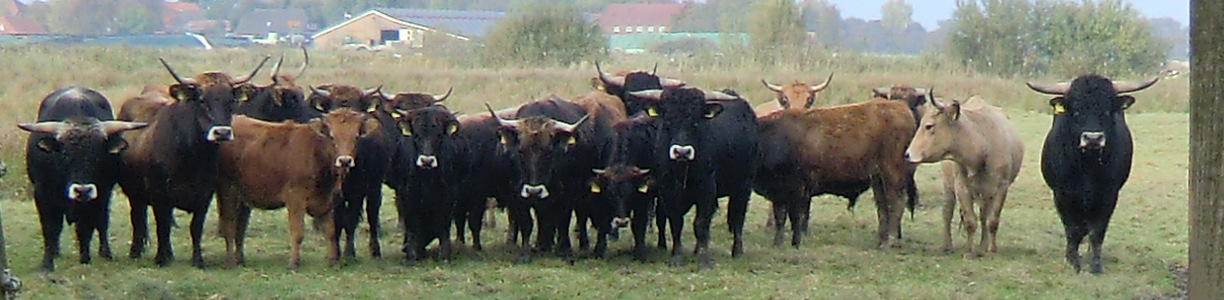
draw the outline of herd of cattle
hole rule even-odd
[[[481,223],[490,202],[508,209],[511,229],[507,240],[520,246],[516,262],[528,262],[533,251],[554,251],[572,262],[571,226],[575,226],[580,250],[591,248],[587,228],[596,229],[593,256],[603,257],[608,240],[626,226],[632,229],[635,259],[647,261],[646,229],[655,217],[659,248],[671,248],[670,266],[682,266],[684,216],[694,208],[695,255],[700,268],[711,267],[710,226],[721,197],[729,197],[726,222],[733,236],[732,257],[743,254],[743,230],[749,199],[754,191],[771,201],[775,247],[783,243],[786,222],[790,222],[791,245],[798,247],[807,229],[811,196],[830,194],[846,197],[852,206],[859,195],[871,188],[878,214],[877,245],[882,249],[901,245],[903,211],[918,202],[914,175],[916,164],[941,162],[945,192],[943,250],[952,248],[951,225],[958,203],[967,253],[996,252],[995,237],[1009,186],[1018,176],[1024,150],[1017,131],[1002,110],[975,96],[965,101],[935,99],[932,90],[899,85],[873,90],[874,97],[860,103],[829,107],[816,107],[817,93],[829,85],[833,75],[815,87],[798,81],[781,86],[762,81],[778,99],[754,109],[733,90],[703,90],[645,71],[607,73],[597,68],[596,91],[567,100],[554,96],[484,113],[456,115],[441,104],[452,94],[386,93],[343,85],[299,86],[295,81],[305,71],[306,63],[294,74],[281,73],[282,58],[265,87],[250,83],[267,59],[248,75],[237,77],[214,71],[182,78],[163,60],[175,84],[146,87],[143,93],[124,102],[116,118],[105,96],[77,86],[58,90],[42,99],[36,123],[17,125],[30,133],[25,160],[44,236],[43,271],[53,271],[63,222],[75,223],[81,263],[90,263],[90,242],[98,232],[99,257],[112,258],[107,234],[111,191],[117,183],[130,200],[132,229],[130,258],[142,257],[148,238],[147,212],[152,207],[157,235],[156,265],[173,261],[170,236],[175,208],[191,213],[192,266],[204,267],[200,246],[206,217],[215,195],[229,266],[244,264],[244,241],[252,209],[287,209],[290,241],[289,268],[297,268],[307,213],[326,236],[329,263],[355,255],[354,236],[364,210],[370,229],[370,256],[381,257],[379,213],[384,183],[393,189],[408,263],[432,254],[449,259],[454,241],[481,249]],[[1053,95],[1054,122],[1043,146],[1041,168],[1066,231],[1066,260],[1080,271],[1079,242],[1090,235],[1092,273],[1101,273],[1101,245],[1120,190],[1130,171],[1132,147],[1123,112],[1135,99],[1127,94],[1152,86],[1156,79],[1140,83],[1114,82],[1098,75],[1085,75],[1066,83],[1028,86],[1036,92]],[[980,227],[980,245],[972,245]],[[437,252],[425,251],[436,240]]]

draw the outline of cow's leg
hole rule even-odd
[[[956,197],[961,214],[961,223],[964,229],[966,238],[965,243],[965,255],[979,255],[982,247],[974,248],[975,236],[977,232],[979,221],[979,217],[975,209],[982,205],[977,205],[980,201],[974,198],[962,177],[958,177],[955,189],[956,193]],[[988,210],[982,207],[983,217]]]
[[[594,256],[601,259],[605,257],[607,250],[608,237],[611,231],[616,229],[615,228],[611,228],[610,224],[605,224],[601,226],[597,226],[596,235],[597,233],[596,240],[597,239],[594,251]]]
[[[337,236],[338,230],[335,223],[335,218],[331,215],[336,212],[333,210],[319,217],[324,218],[323,231],[328,251],[326,259],[329,267],[333,267],[338,265],[340,254],[339,244]],[[245,218],[242,227],[244,233],[245,231],[246,223]],[[300,217],[297,222],[303,225],[304,222]],[[300,246],[301,237],[299,235],[298,244]]]
[[[113,260],[108,233],[109,229],[110,207],[111,200],[110,198],[111,192],[108,188],[100,195],[106,195],[97,200],[100,207],[96,208],[101,214],[94,218],[92,227],[97,231],[99,238],[99,257],[106,260]]]
[[[192,240],[192,255],[191,264],[197,268],[203,269],[205,265],[202,255],[202,248],[201,244],[203,239],[204,227],[209,205],[204,205],[202,209],[192,213],[192,217],[190,227],[190,232]]]
[[[678,267],[683,266],[684,260],[682,253],[682,249],[681,236],[684,225],[683,211],[677,209],[667,213],[671,232],[672,244],[671,253],[672,255],[669,262],[669,266],[674,267]]]
[[[590,249],[590,240],[588,227],[592,220],[591,216],[587,214],[585,210],[581,209],[575,209],[576,217],[576,233],[580,251],[586,251]],[[560,234],[566,234],[564,231]]]
[[[727,219],[729,230],[733,236],[732,257],[738,257],[743,254],[744,249],[743,242],[743,230],[751,194],[751,189],[745,186],[745,188],[731,195],[729,201],[727,215]]]
[[[374,184],[366,198],[366,217],[370,232],[369,243],[370,254],[372,258],[377,258],[381,257],[380,237],[381,227],[379,217],[382,201],[382,184]]]
[[[246,234],[250,220],[251,210],[249,206],[240,203],[236,209],[234,229],[235,257],[237,265],[245,265],[245,251],[244,247]],[[327,222],[326,218],[323,222]]]
[[[481,239],[482,225],[482,219],[485,219],[486,211],[489,215],[487,218],[490,223],[494,218],[491,210],[481,203],[470,207],[469,211],[465,213],[468,228],[471,232],[472,242],[473,248],[478,251],[482,251],[483,248]],[[461,226],[456,228],[462,233],[463,229]],[[479,200],[485,200],[482,196]],[[459,237],[463,237],[461,233]]]
[[[1005,185],[1000,192],[997,198],[992,200],[993,206],[986,226],[990,236],[989,248],[986,250],[990,253],[997,253],[997,232],[999,228],[1002,209],[1006,202],[1007,194],[1007,188]]]
[[[796,248],[800,247],[802,237],[806,235],[807,224],[810,211],[811,198],[800,194],[796,199],[795,197],[791,210],[789,211],[790,219],[792,223],[792,238],[791,245]]]
[[[75,235],[77,242],[79,257],[80,264],[89,264],[92,260],[90,250],[94,231],[93,224],[96,215],[90,211],[87,207],[81,207],[76,210],[77,217],[75,229]],[[71,210],[69,213],[72,214]]]
[[[649,214],[644,207],[638,207],[640,208],[634,211],[631,221],[631,228],[634,238],[634,258],[643,263],[647,261],[646,231],[649,221]]]
[[[305,209],[301,201],[292,201],[286,206],[287,214],[287,218],[289,234],[289,241],[291,248],[290,256],[288,262],[288,268],[291,270],[297,270],[300,265],[300,254],[301,246],[304,236],[304,226]],[[326,231],[326,225],[324,225]]]
[[[225,243],[226,253],[226,266],[230,268],[236,267],[240,264],[237,257],[237,244],[236,240],[237,234],[237,201],[226,195],[227,192],[219,190],[217,194],[218,224],[219,232]]]
[[[1089,237],[1090,246],[1092,253],[1090,264],[1090,272],[1095,275],[1099,275],[1103,273],[1102,259],[1101,256],[1103,244],[1112,214],[1114,207],[1108,207],[1101,217],[1097,218],[1089,223],[1091,233]]]
[[[944,201],[942,210],[943,232],[943,243],[942,252],[946,254],[950,253],[952,248],[952,228],[951,226],[957,205],[957,199],[955,187],[955,178],[949,178],[951,170],[945,170],[946,175],[943,180],[944,196]]]
[[[452,258],[453,252],[450,234],[450,219],[444,216],[453,215],[453,210],[449,210],[444,208],[442,212],[434,216],[438,220],[433,222],[434,226],[430,226],[438,231],[436,235],[439,241],[438,251],[440,261],[450,261]]]
[[[43,236],[44,248],[44,254],[41,266],[39,271],[46,272],[50,272],[54,270],[54,259],[59,256],[60,250],[60,237],[64,221],[63,212],[58,209],[59,208],[49,207],[39,207],[40,223]],[[43,203],[43,201],[35,200],[39,203]]]
[[[887,200],[887,192],[884,188],[882,182],[878,179],[873,179],[871,184],[874,198],[876,203],[878,224],[877,231],[877,248],[884,249],[890,247],[889,242],[889,229],[891,225],[889,214],[889,206]]]
[[[174,222],[173,209],[173,205],[167,204],[161,205],[152,205],[155,222],[157,238],[157,252],[154,259],[155,264],[163,267],[168,265],[174,258],[173,250],[170,238],[170,234]]]
[[[558,204],[555,208],[553,224],[557,226],[556,230],[557,250],[560,256],[564,258],[567,262],[571,264],[575,262],[575,254],[572,248],[569,232],[573,213],[573,209]],[[585,231],[586,225],[583,225]]]
[[[460,245],[466,245],[466,231],[465,226],[467,226],[468,220],[468,214],[473,211],[469,205],[470,201],[465,197],[460,197],[456,203],[456,208],[454,212],[452,220],[455,231],[455,238],[454,242]]]
[[[519,255],[516,259],[515,264],[524,264],[530,262],[531,256],[531,246],[530,239],[533,228],[533,222],[529,206],[515,204],[510,207],[508,215],[511,219],[510,221],[512,230],[511,231],[520,238],[520,248]],[[512,243],[517,241],[511,240]]]
[[[401,188],[396,190],[395,203],[398,222],[403,232],[403,236],[401,246],[401,250],[405,255],[404,263],[408,266],[414,266],[418,258],[416,250],[416,232],[418,228],[419,217],[413,215],[412,198],[407,193],[407,188]]]
[[[669,218],[667,216],[665,207],[656,199],[651,201],[654,214],[655,214],[655,224],[657,232],[657,247],[661,250],[668,250],[667,241],[667,234]]]
[[[697,243],[695,250],[698,262],[698,269],[709,269],[714,267],[710,247],[710,230],[714,213],[717,209],[718,203],[717,197],[711,193],[711,195],[705,195],[697,206],[697,214],[694,219],[694,232]]]
[[[773,199],[771,206],[771,217],[774,218],[773,224],[775,231],[773,246],[776,248],[781,247],[783,243],[786,220],[788,216],[787,209],[789,205],[793,200],[788,198],[781,198],[779,199]]]
[[[129,194],[130,216],[130,223],[132,227],[132,239],[129,251],[129,258],[136,259],[142,257],[148,238],[148,226],[147,221],[148,207],[147,202],[138,199]]]

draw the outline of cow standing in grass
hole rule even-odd
[[[117,119],[149,123],[147,130],[125,132],[123,138],[131,143],[131,149],[122,153],[124,167],[119,182],[130,202],[133,233],[130,256],[136,258],[142,257],[148,234],[147,219],[148,206],[153,206],[158,242],[155,263],[163,267],[173,260],[170,233],[173,222],[173,209],[178,208],[193,214],[190,226],[192,241],[192,266],[204,268],[201,245],[204,224],[214,191],[217,173],[218,145],[233,139],[231,121],[237,102],[235,86],[248,82],[269,58],[265,58],[250,75],[237,78],[218,72],[206,72],[191,78],[180,78],[163,59],[163,64],[178,83],[170,86],[168,95],[161,91],[147,89],[141,96],[125,101]]]
[[[393,169],[403,178],[396,188],[396,204],[400,220],[405,225],[404,248],[407,262],[411,264],[424,255],[426,246],[435,239],[439,241],[438,256],[443,259],[449,259],[452,252],[450,231],[461,189],[466,188],[460,184],[467,173],[468,153],[464,147],[464,142],[456,136],[459,130],[460,123],[449,110],[441,106],[429,106],[410,110],[397,112],[401,139]]]
[[[20,129],[31,132],[26,146],[26,162],[28,177],[34,188],[33,192],[43,235],[44,255],[40,270],[46,272],[54,271],[54,258],[60,254],[60,233],[65,220],[70,224],[76,223],[76,233],[81,263],[90,263],[90,244],[96,231],[99,237],[99,256],[108,260],[112,258],[108,235],[110,204],[113,189],[119,176],[121,161],[119,153],[129,145],[117,134],[124,131],[143,128],[145,123],[115,121],[108,99],[95,91],[79,87],[68,87],[51,93],[43,99],[38,110],[37,123],[19,124]]]
[[[465,243],[464,232],[464,224],[471,232],[473,248],[479,251],[483,248],[481,237],[481,218],[487,211],[490,197],[495,198],[498,205],[507,206],[518,195],[513,186],[517,181],[517,174],[508,158],[500,153],[500,124],[497,118],[508,119],[514,119],[519,107],[515,106],[497,111],[495,117],[486,113],[461,115],[456,117],[459,124],[457,135],[458,139],[465,141],[469,171],[460,183],[463,187],[460,191],[454,222],[456,227],[456,241],[461,244]],[[508,231],[508,243],[513,244],[517,242],[517,231],[512,221]]]
[[[961,223],[966,233],[965,252],[980,255],[997,252],[996,235],[1000,222],[1000,214],[1006,201],[1008,189],[1019,173],[1023,159],[1024,149],[1019,133],[1003,111],[975,95],[963,104],[954,100],[951,104],[942,105],[937,101],[931,101],[933,108],[925,113],[905,155],[910,163],[932,163],[942,161],[943,180],[945,189],[943,251],[951,250],[951,223],[955,207],[960,203]],[[973,243],[977,228],[982,228],[981,245],[974,250]],[[981,210],[975,213],[975,206]]]
[[[1041,167],[1044,180],[1053,191],[1055,204],[1066,233],[1066,260],[1078,273],[1081,269],[1079,246],[1085,236],[1090,236],[1092,254],[1089,271],[1096,275],[1103,272],[1101,261],[1102,246],[1110,220],[1116,206],[1119,192],[1129,176],[1132,160],[1133,148],[1131,134],[1126,124],[1124,110],[1134,103],[1135,97],[1120,94],[1137,92],[1152,86],[1159,77],[1140,83],[1116,82],[1096,74],[1077,77],[1071,83],[1041,84],[1027,84],[1034,91],[1057,96],[1049,101],[1054,110],[1053,123],[1043,145]]]

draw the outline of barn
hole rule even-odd
[[[314,47],[331,49],[349,45],[363,45],[367,47],[383,46],[394,47],[423,48],[430,47],[426,34],[436,33],[450,41],[467,41],[481,38],[505,13],[498,11],[475,11],[416,9],[394,9],[381,8],[370,10],[315,33],[312,37]]]

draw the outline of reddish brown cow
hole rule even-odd
[[[815,86],[796,80],[788,84],[782,85],[771,84],[767,80],[763,79],[761,81],[766,87],[777,94],[776,101],[766,102],[754,107],[754,111],[759,118],[775,111],[794,107],[791,101],[804,101],[804,108],[812,108],[815,104],[818,97],[818,93],[827,88],[833,77],[832,72],[825,81]]]
[[[357,138],[379,130],[379,122],[363,113],[347,109],[338,109],[303,124],[289,122],[271,123],[237,115],[233,122],[235,140],[220,147],[218,198],[221,232],[226,241],[227,261],[231,267],[244,263],[243,243],[252,208],[267,209],[287,208],[291,251],[288,264],[290,269],[298,268],[304,225],[303,216],[307,214],[324,221],[323,229],[328,245],[328,264],[335,265],[339,255],[333,212],[333,203],[340,195],[342,182],[355,161]]]
[[[776,225],[775,245],[781,245],[787,215],[792,223],[792,245],[798,247],[807,226],[811,197],[824,194],[857,195],[864,186],[870,186],[875,197],[879,223],[878,230],[878,246],[882,248],[900,246],[901,220],[906,201],[907,173],[910,167],[903,155],[908,141],[912,138],[915,127],[909,108],[901,102],[876,99],[863,103],[825,108],[805,109],[792,108],[776,112],[761,119],[759,144],[760,162],[755,181],[755,191],[772,201]]]

